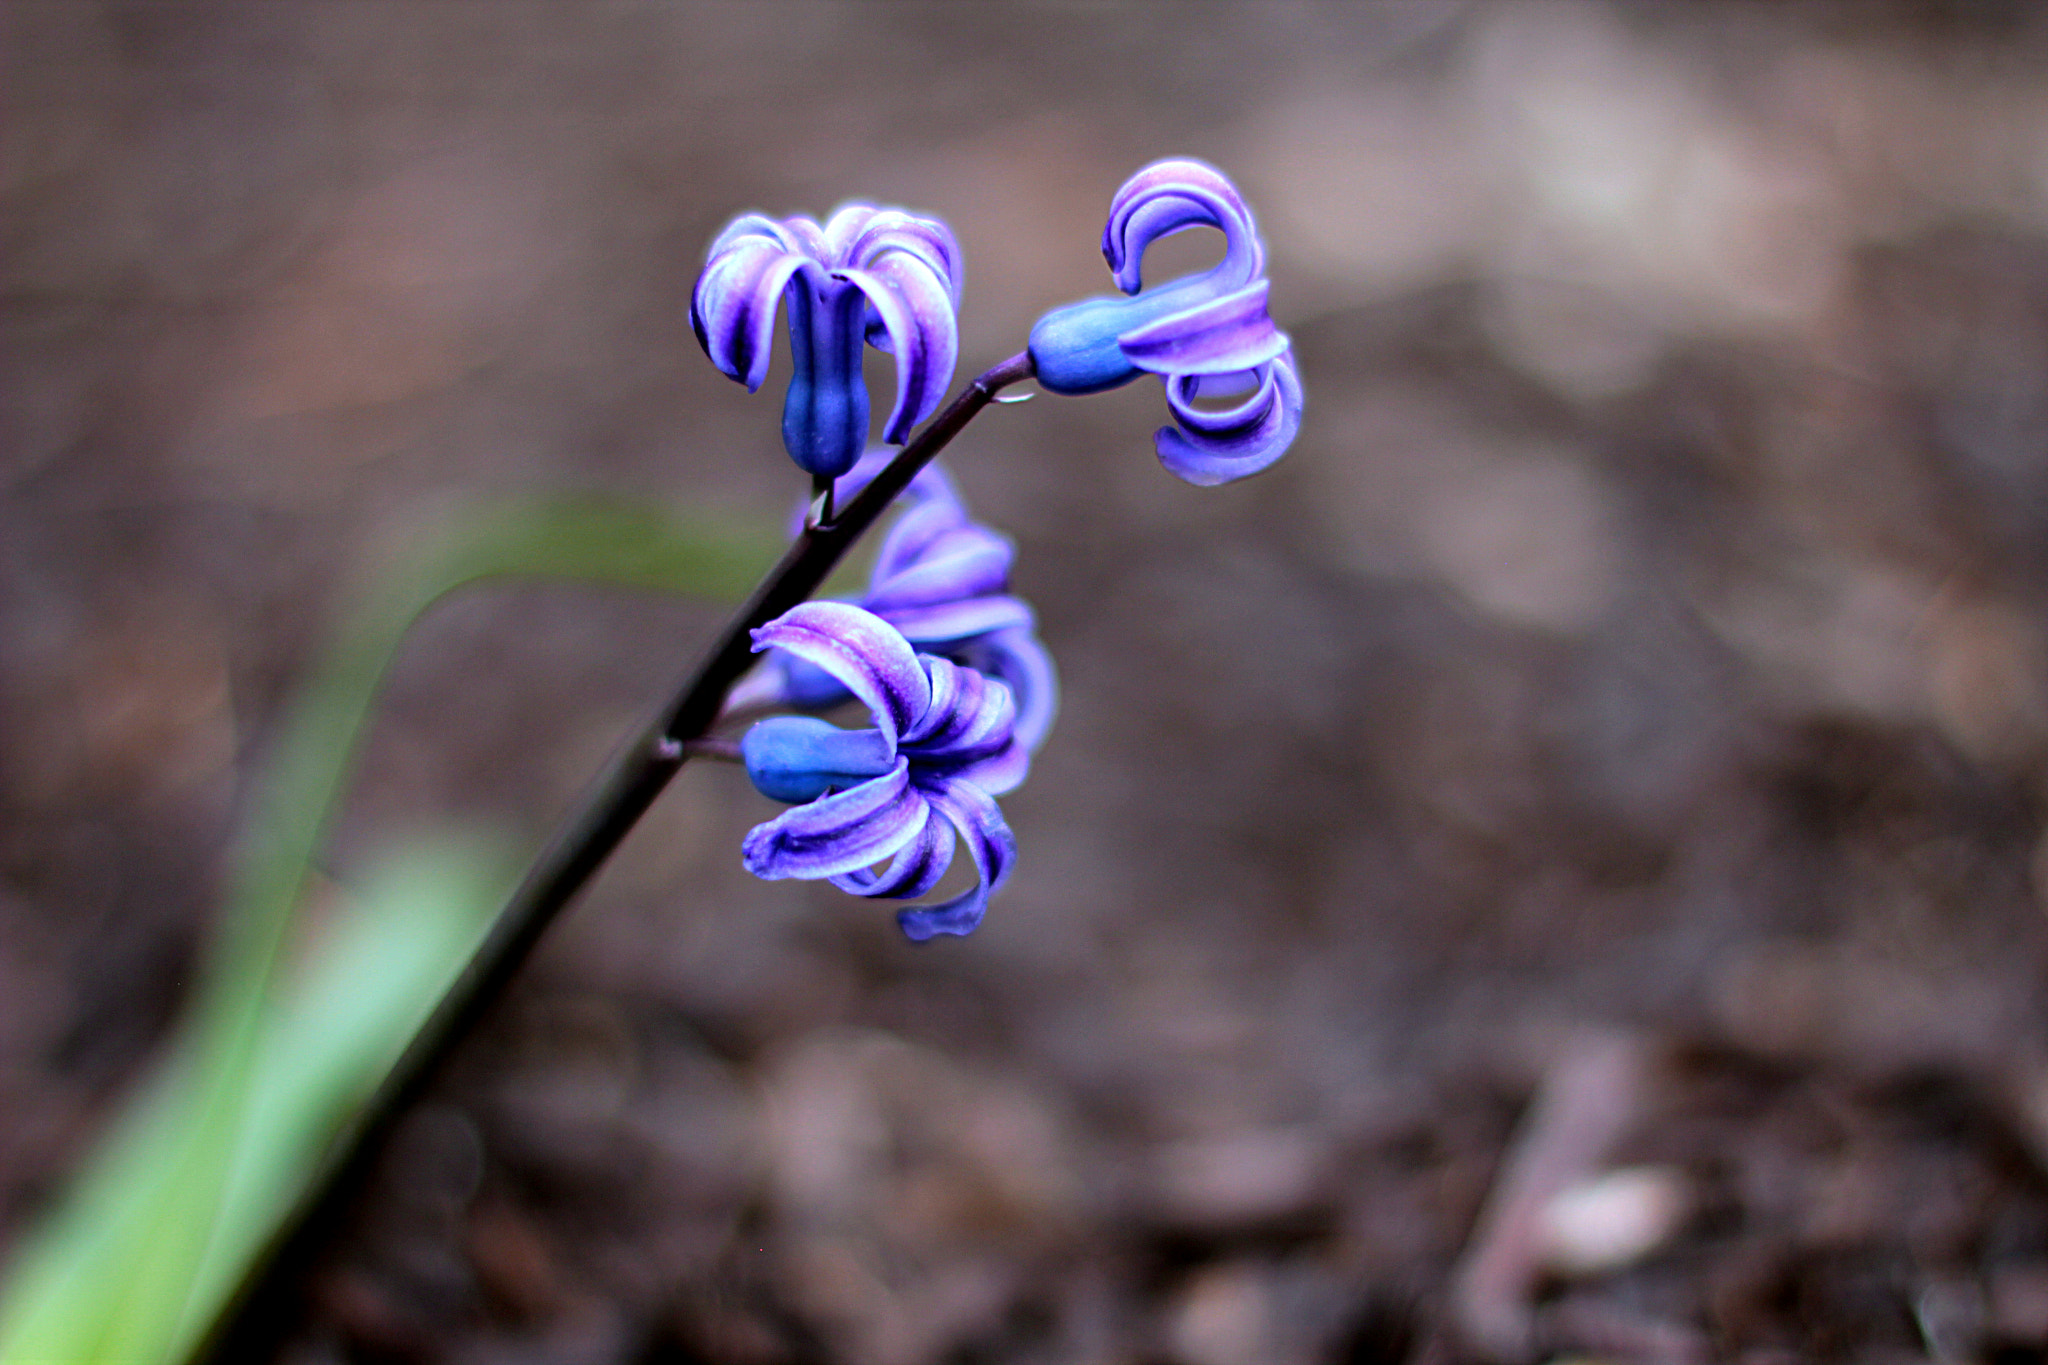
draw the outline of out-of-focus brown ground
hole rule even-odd
[[[356,1225],[319,1273],[290,1361],[986,1362],[2007,1361],[2048,1349],[2048,962],[2039,891],[2048,697],[2048,30],[2026,4],[1040,6],[486,3],[169,5],[13,0],[0,13],[0,1247],[14,1242],[154,1055],[190,985],[244,780],[360,564],[442,506],[537,489],[599,490],[771,522],[797,483],[776,444],[778,396],[747,397],[703,361],[684,314],[703,244],[734,211],[820,212],[857,195],[944,214],[968,257],[965,364],[1001,359],[1047,306],[1109,286],[1094,247],[1110,192],[1148,158],[1192,152],[1230,169],[1259,208],[1310,399],[1300,444],[1269,476],[1220,493],[1176,485],[1150,459],[1158,386],[991,412],[951,459],[978,513],[1010,531],[1068,690],[1059,729],[1009,811],[1024,859],[973,939],[912,948],[872,904],[743,876],[737,838],[769,809],[727,770],[689,771],[401,1136]],[[332,859],[408,821],[495,818],[535,840],[715,624],[713,608],[567,589],[486,591],[435,614],[402,658]]]

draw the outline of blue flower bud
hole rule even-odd
[[[1041,317],[1031,330],[1028,347],[1038,384],[1051,392],[1076,396],[1099,392],[1127,383],[1145,372],[1128,358],[1119,339],[1127,333],[1183,310],[1202,297],[1190,297],[1189,285],[1199,285],[1199,280],[1180,281],[1133,297],[1101,296],[1062,306]]]
[[[808,803],[833,790],[848,788],[889,772],[896,762],[892,744],[877,729],[844,730],[816,717],[782,716],[760,721],[742,738],[741,753],[750,779],[761,795],[790,804]]]
[[[1268,316],[1263,246],[1249,208],[1226,177],[1201,161],[1167,160],[1145,167],[1117,191],[1104,233],[1103,251],[1118,286],[1132,298],[1092,298],[1052,310],[1033,327],[1029,348],[1039,383],[1050,392],[1079,395],[1116,387],[1146,372],[1161,375],[1177,427],[1163,428],[1154,437],[1159,457],[1170,473],[1205,486],[1238,479],[1265,467],[1283,453],[1299,428],[1302,392],[1288,340]],[[1148,289],[1142,288],[1142,259],[1147,246],[1162,237],[1201,226],[1218,228],[1225,235],[1225,259],[1206,271]],[[1223,409],[1196,406],[1195,397],[1248,391],[1251,398]]]
[[[783,422],[784,446],[798,465],[815,476],[836,478],[852,468],[866,448],[869,422],[869,398],[862,370],[866,305],[865,295],[848,284],[828,284],[822,288],[789,290],[788,317],[793,371],[786,398]]]

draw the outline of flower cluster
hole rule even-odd
[[[1029,751],[1037,751],[1050,727],[1058,706],[1057,672],[1035,629],[1035,615],[1029,605],[1009,592],[1009,573],[1016,552],[1009,538],[973,520],[951,479],[936,463],[920,471],[899,499],[904,509],[883,542],[858,605],[893,625],[915,648],[973,668],[1005,683],[1017,702],[1016,735]],[[850,700],[850,693],[829,674],[784,651],[771,651],[761,667],[733,690],[727,709],[737,711],[784,707],[822,712]],[[873,452],[835,484],[835,496],[843,506],[887,463],[889,452]]]
[[[1175,159],[1150,164],[1124,184],[1114,198],[1101,245],[1117,286],[1131,297],[1101,297],[1070,304],[1045,315],[1032,329],[1029,349],[1040,385],[1056,393],[1085,394],[1116,387],[1146,372],[1163,376],[1170,410],[1180,428],[1162,428],[1154,439],[1165,468],[1191,483],[1214,486],[1265,469],[1287,449],[1300,425],[1303,394],[1287,338],[1268,315],[1263,246],[1249,208],[1226,176],[1199,160]],[[1225,258],[1211,270],[1142,289],[1144,249],[1160,238],[1200,225],[1218,228],[1225,234]],[[1239,401],[1219,409],[1197,406],[1198,399],[1239,395]]]
[[[818,714],[857,700],[870,711],[871,727],[844,730],[813,714],[775,715],[752,726],[737,748],[756,789],[790,808],[750,831],[742,845],[744,866],[761,878],[827,879],[855,895],[911,900],[934,890],[963,842],[979,876],[974,888],[939,904],[902,908],[898,922],[912,940],[973,931],[1015,859],[1015,841],[994,799],[1020,784],[1057,711],[1058,681],[1028,605],[1009,592],[1012,542],[972,519],[948,475],[929,463],[916,471],[858,602],[805,602],[751,634],[763,664],[727,695],[727,716],[772,709]],[[1102,249],[1123,296],[1088,299],[1049,312],[1030,332],[1029,365],[1043,388],[1061,394],[1097,393],[1150,372],[1162,376],[1174,423],[1154,437],[1164,467],[1194,484],[1221,484],[1264,469],[1284,452],[1300,426],[1303,396],[1289,341],[1269,317],[1264,248],[1248,206],[1220,171],[1180,158],[1145,167],[1113,197]],[[784,446],[831,506],[848,506],[896,453],[866,455],[870,405],[861,368],[866,344],[895,356],[898,388],[881,440],[896,446],[938,408],[957,360],[960,253],[945,225],[898,210],[851,204],[825,222],[742,215],[714,240],[692,298],[692,326],[714,364],[753,391],[765,380],[778,311],[786,303],[793,371],[784,410]],[[1152,241],[1202,225],[1222,230],[1226,254],[1213,269],[1144,288],[1141,262]],[[983,400],[1025,373],[1022,356],[976,381]],[[959,429],[954,424],[903,457],[923,461]]]
[[[754,725],[741,744],[747,770],[758,791],[793,807],[749,832],[741,847],[747,870],[764,879],[823,879],[860,896],[908,899],[930,892],[947,870],[963,841],[979,875],[975,888],[938,905],[900,909],[901,929],[913,940],[971,932],[983,918],[988,897],[1008,877],[1016,843],[994,799],[1018,786],[1029,766],[1029,753],[1015,735],[1015,709],[1008,687],[949,660],[917,653],[901,633],[877,616],[850,603],[805,602],[754,633],[756,650],[779,649],[824,673],[870,710],[873,727],[846,731],[809,716],[777,716]]]
[[[692,296],[691,319],[698,340],[718,369],[755,392],[766,378],[778,305],[786,299],[793,369],[782,421],[785,447],[798,465],[818,478],[835,478],[851,468],[868,445],[869,401],[861,364],[864,344],[895,355],[898,391],[881,439],[897,445],[936,408],[951,381],[958,348],[956,315],[961,289],[960,252],[945,224],[898,210],[855,204],[840,208],[823,226],[801,215],[779,221],[751,213],[732,221],[713,242]]]

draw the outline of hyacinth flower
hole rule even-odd
[[[1103,234],[1103,251],[1116,283],[1128,297],[1099,297],[1064,306],[1040,318],[1030,334],[1029,351],[1041,386],[1055,393],[1081,395],[1116,387],[1148,372],[1163,377],[1170,411],[1179,426],[1163,428],[1154,437],[1159,458],[1169,471],[1194,484],[1217,485],[1255,473],[1280,458],[1299,428],[1303,396],[1289,341],[1268,316],[1264,250],[1252,213],[1230,181],[1212,166],[1190,159],[1171,159],[1147,165],[1118,190]],[[1165,236],[1204,225],[1223,231],[1225,258],[1209,270],[1144,289],[1141,263],[1147,246]],[[1225,407],[1197,406],[1197,400],[1243,395]]]
[[[938,406],[951,380],[958,353],[957,314],[961,287],[960,254],[953,235],[943,223],[895,209],[851,204],[838,209],[823,226],[804,216],[777,221],[756,213],[739,216],[714,239],[692,296],[691,319],[696,336],[715,366],[756,392],[767,376],[778,306],[786,303],[792,367],[783,420],[784,445],[797,464],[819,480],[834,479],[851,469],[868,445],[870,407],[862,369],[863,346],[871,345],[895,357],[898,389],[881,437],[886,444],[897,445]]]
[[[1005,683],[1016,702],[1015,736],[1032,753],[1040,748],[1058,708],[1058,680],[1051,657],[1037,635],[1032,607],[1007,591],[1015,549],[1009,538],[973,520],[950,476],[935,463],[918,472],[898,501],[904,510],[884,540],[859,605],[893,625],[917,650],[945,657]],[[851,694],[830,673],[777,649],[729,695],[728,708],[737,712],[775,706],[821,712],[851,700]],[[890,458],[890,451],[873,452],[836,484],[835,497],[843,504],[853,498]],[[791,532],[802,529],[801,508]]]
[[[742,739],[741,756],[757,791],[792,808],[749,831],[741,847],[747,870],[764,879],[827,879],[843,890],[865,897],[909,899],[928,893],[947,871],[962,840],[979,875],[975,888],[941,904],[900,909],[899,926],[912,940],[969,933],[982,921],[989,895],[1008,877],[1016,844],[994,798],[1017,787],[1029,766],[1029,752],[1015,739],[1013,699],[1004,684],[943,658],[918,654],[901,633],[877,616],[849,603],[812,602],[798,606],[754,632],[755,649],[781,649],[830,675],[873,714],[874,727],[847,731],[812,716],[778,716],[759,722]]]
[[[275,1355],[266,1307],[289,1295],[307,1251],[360,1189],[355,1180],[403,1107],[481,1019],[549,925],[595,875],[678,772],[697,759],[744,762],[756,786],[791,807],[747,834],[742,859],[757,876],[829,879],[858,895],[910,900],[934,891],[963,840],[979,875],[974,889],[941,904],[907,907],[898,918],[914,940],[971,931],[1013,866],[1016,845],[995,801],[1022,779],[1055,705],[1053,674],[1026,607],[1008,593],[1010,543],[972,521],[943,474],[920,472],[1007,388],[1036,376],[1049,392],[1084,395],[1158,373],[1176,423],[1156,438],[1167,468],[1193,483],[1224,483],[1272,463],[1300,425],[1302,393],[1287,339],[1268,317],[1264,251],[1252,215],[1227,179],[1203,163],[1176,159],[1142,169],[1114,197],[1103,250],[1121,294],[1062,307],[1038,321],[1024,351],[989,366],[940,408],[958,357],[959,251],[944,225],[894,209],[848,206],[825,222],[743,215],[715,239],[690,301],[693,330],[722,372],[756,391],[766,378],[779,310],[787,309],[793,371],[782,424],[785,446],[813,481],[811,510],[793,544],[757,586],[547,843],[361,1117],[337,1145],[212,1327],[199,1359],[212,1365]],[[776,715],[737,740],[713,732],[739,712],[735,688],[764,650],[776,656],[773,703],[801,711],[857,699],[872,713],[872,727],[845,731],[814,715]],[[1227,250],[1214,269],[1145,288],[1141,258],[1153,240],[1200,225],[1220,229]],[[897,496],[906,501],[860,604],[808,601]],[[901,449],[872,475],[857,466],[868,437],[869,397],[860,372],[867,344],[894,357],[898,389],[880,437]],[[299,868],[265,869],[287,899]]]

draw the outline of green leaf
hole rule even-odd
[[[7,1365],[172,1362],[191,1349],[312,1173],[335,1133],[370,1094],[472,950],[501,888],[475,849],[434,840],[405,850],[333,930],[294,990],[280,968],[305,880],[381,679],[404,633],[433,602],[461,587],[497,577],[565,578],[731,599],[745,592],[779,548],[780,537],[682,521],[633,505],[552,501],[412,529],[403,558],[377,575],[288,719],[240,847],[219,951],[187,1021],[157,1076],[137,1095],[47,1225],[18,1254],[0,1309],[0,1363]]]

